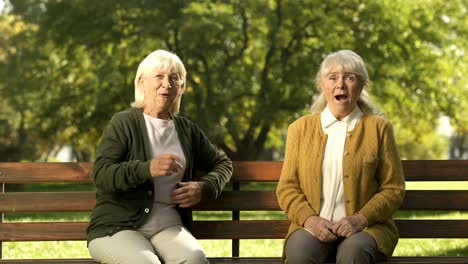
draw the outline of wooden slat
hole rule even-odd
[[[94,208],[95,202],[95,192],[90,191],[88,192],[28,192],[8,193],[0,194],[0,212],[9,213],[42,212],[83,212],[90,211]],[[208,211],[215,211],[219,210],[230,211],[261,211],[280,210],[274,190],[253,190],[251,191],[224,191],[218,199],[207,201],[194,208],[195,210]],[[420,190],[415,191],[407,191],[401,210],[425,210],[468,211],[468,191]]]
[[[94,208],[95,202],[95,191],[90,191],[88,192],[82,191],[80,192],[20,192],[0,194],[0,213],[14,213],[37,212],[85,212],[90,211]]]
[[[468,211],[468,191],[456,190],[411,190],[406,192],[405,199],[400,209],[405,210],[445,210],[464,211]]]
[[[272,210],[280,210],[276,197],[275,190],[254,190],[252,191],[226,191],[222,192],[221,196],[216,200],[206,201],[195,208],[197,210],[222,210],[233,211],[242,210],[246,211],[265,210],[265,211]]]
[[[288,224],[288,220],[260,220],[238,221],[230,221],[193,221],[193,232],[196,237],[200,239],[231,239],[236,238],[240,239],[263,238],[267,239],[274,238],[282,238],[286,235]],[[85,231],[88,224],[87,222],[64,223],[58,222],[49,222],[45,223],[0,223],[0,241],[53,241],[76,240],[86,240],[86,235]]]
[[[411,190],[406,192],[405,200],[401,208],[403,210],[431,210],[454,211],[468,211],[468,192],[459,190]],[[277,202],[276,194],[274,190],[265,190],[263,191],[258,190],[254,191],[243,191],[239,192],[233,191],[224,191],[218,200],[208,201],[195,208],[199,210],[243,210],[247,211],[264,210],[281,210]],[[254,203],[250,201],[255,201]]]
[[[397,220],[396,223],[400,232],[400,237],[403,238],[468,238],[468,220]]]
[[[193,221],[193,232],[195,236],[200,239],[281,239],[285,237],[289,224],[289,220],[250,220],[236,221],[225,220],[221,221]],[[67,223],[55,222],[49,223],[0,223],[0,241],[51,241],[74,240],[86,240],[86,235],[85,231],[88,223],[84,222]],[[396,222],[399,229],[401,238],[468,238],[468,220],[397,220]]]
[[[40,223],[0,223],[0,241],[54,241],[77,240],[86,240],[86,229],[88,225],[88,222],[42,222]]]
[[[274,239],[284,238],[287,232],[289,224],[289,220],[246,220],[242,221],[193,221],[193,232],[195,236],[200,239]]]
[[[87,162],[27,162],[23,163],[17,162],[0,162],[0,182],[7,183],[51,183],[55,182],[66,183],[68,182],[73,183],[91,183],[92,181],[91,175],[93,163]]]
[[[402,162],[405,176],[406,180],[411,181],[468,181],[468,160],[403,160]]]
[[[403,160],[402,163],[406,180],[411,181],[468,181],[468,160]],[[238,161],[234,163],[234,170],[233,181],[248,182],[253,180],[258,181],[277,181],[280,177],[282,165],[282,161]]]
[[[283,162],[281,161],[239,161],[233,162],[234,170],[232,180],[242,182],[249,182],[253,180],[261,182],[278,181],[280,175]]]
[[[242,239],[280,239],[285,237],[289,224],[289,220],[248,220],[246,221],[200,221],[194,222],[194,232],[197,237],[203,239],[214,239],[212,238],[223,239],[235,238]],[[468,238],[468,220],[397,220],[396,222],[399,229],[401,238]]]
[[[61,163],[57,162],[26,162],[22,163],[14,162],[0,162],[0,182],[10,183],[51,182],[92,182],[91,175],[93,162],[84,162],[80,163],[70,162]],[[406,180],[410,181],[464,181],[468,180],[468,160],[402,160]],[[280,175],[282,166],[282,161],[234,161],[234,174],[232,180],[242,182],[258,181],[260,182],[277,181]]]

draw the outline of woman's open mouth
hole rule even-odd
[[[335,100],[337,100],[339,102],[346,102],[348,98],[348,96],[346,95],[337,95],[335,96]]]

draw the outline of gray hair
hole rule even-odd
[[[326,108],[327,102],[321,87],[321,79],[328,74],[333,69],[343,72],[351,72],[356,74],[359,78],[360,83],[363,85],[361,93],[358,99],[357,104],[363,113],[381,114],[380,110],[371,101],[368,93],[363,89],[369,85],[369,78],[366,66],[362,58],[352,50],[341,50],[330,54],[325,57],[321,64],[315,80],[316,86],[319,89],[320,93],[311,106],[311,113],[320,113]]]
[[[140,108],[144,108],[144,90],[140,86],[140,79],[143,75],[143,74],[156,68],[161,68],[166,71],[171,72],[178,73],[182,83],[181,85],[185,88],[186,76],[186,70],[183,63],[177,55],[173,53],[163,50],[156,50],[147,55],[140,63],[137,70],[134,82],[135,96],[135,101],[130,105],[133,107]],[[170,109],[169,112],[173,114],[178,114],[180,107],[181,96],[180,94]]]

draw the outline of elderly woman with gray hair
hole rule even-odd
[[[405,192],[405,182],[401,163],[391,123],[378,113],[377,109],[370,101],[364,89],[369,83],[368,73],[364,62],[360,56],[349,50],[341,50],[327,55],[321,65],[315,81],[322,92],[312,106],[312,114],[302,117],[291,124],[288,130],[285,157],[277,191],[278,201],[291,223],[285,242],[283,256],[285,263],[323,263],[327,261],[336,261],[336,263],[373,263],[391,255],[398,241],[398,231],[392,217],[403,201]]]
[[[89,251],[94,260],[104,263],[207,263],[206,255],[198,242],[189,231],[192,218],[190,208],[203,200],[217,198],[232,175],[232,163],[224,153],[211,143],[205,134],[192,122],[178,114],[181,99],[186,87],[186,70],[180,58],[169,51],[157,50],[148,55],[139,65],[135,79],[135,100],[130,108],[113,116],[104,131],[98,148],[93,170],[93,176],[97,191],[96,202],[87,231]],[[196,170],[207,171],[200,179],[194,180]]]

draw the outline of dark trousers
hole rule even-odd
[[[284,256],[284,262],[287,264],[316,264],[328,262],[336,262],[338,264],[361,264],[374,263],[385,259],[385,255],[377,250],[377,245],[374,239],[368,234],[364,232],[359,232],[348,238],[341,238],[336,241],[327,243],[322,242],[304,229],[298,229],[290,235],[286,242]]]

